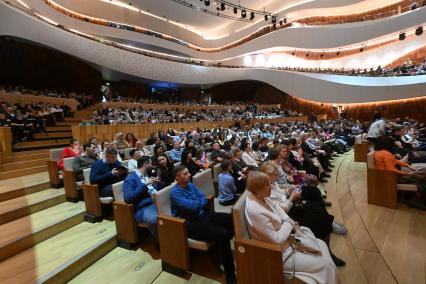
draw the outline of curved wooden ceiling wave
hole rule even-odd
[[[141,27],[112,22],[107,20],[79,13],[64,7],[51,0],[42,0],[43,2],[64,15],[93,24],[128,30],[128,31],[141,33],[150,36],[173,42],[191,49],[208,53],[218,52],[233,48],[248,42],[259,37],[283,28],[287,28],[300,21],[304,21],[304,24],[308,24],[311,19],[317,25],[320,18],[324,25],[329,25],[377,19],[378,14],[387,17],[393,15],[398,12],[405,12],[409,10],[409,5],[413,2],[410,0],[402,0],[396,3],[382,7],[378,9],[370,10],[358,13],[338,16],[315,16],[296,18],[286,23],[274,26],[272,25],[268,25],[249,35],[229,44],[220,47],[212,48],[206,48],[192,44],[169,35],[164,34]]]

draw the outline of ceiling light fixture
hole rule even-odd
[[[250,20],[253,20],[255,18],[255,14],[256,13],[252,12],[250,14]]]
[[[210,0],[204,0],[204,4],[207,6],[210,6]]]
[[[423,33],[423,27],[421,26],[419,27],[415,30],[415,35],[418,36],[422,35]]]
[[[269,16],[267,15],[264,16],[265,21],[268,21]]]
[[[238,12],[238,11],[237,7],[234,7],[233,10],[234,14],[237,14]]]
[[[401,33],[399,35],[399,40],[401,41],[405,40],[406,36],[405,32]]]
[[[241,16],[242,18],[246,18],[246,10],[242,10],[241,12]]]
[[[277,23],[276,22],[276,17],[274,14],[271,18],[272,25],[273,24]]]
[[[220,10],[223,11],[226,9],[225,5],[226,4],[222,3],[220,5]]]

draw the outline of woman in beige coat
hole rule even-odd
[[[271,185],[266,174],[259,172],[251,172],[247,181],[247,190],[251,192],[247,197],[246,201],[245,214],[251,238],[257,240],[281,245],[283,256],[283,272],[287,275],[293,276],[307,283],[323,283],[332,284],[339,283],[336,268],[331,258],[326,244],[321,239],[316,239],[321,253],[316,254],[304,253],[296,250],[290,245],[289,238],[293,229],[298,229],[299,225],[288,216],[282,209],[269,199],[271,192]]]

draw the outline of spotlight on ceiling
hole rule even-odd
[[[417,36],[419,36],[423,34],[423,27],[421,26],[419,27],[415,30],[416,37]]]
[[[340,51],[339,50],[336,54],[336,56],[339,56],[340,55]]]
[[[281,19],[279,22],[280,27],[281,26],[283,26],[283,21]]]
[[[308,57],[309,57],[309,53],[306,53],[305,56]]]
[[[273,24],[275,24],[277,19],[276,20],[276,16],[274,14],[271,18],[272,25]]]
[[[226,3],[221,3],[220,6],[220,10],[223,11],[226,9],[225,4]]]
[[[323,58],[324,57],[324,53],[321,53],[320,57]]]
[[[361,52],[365,51],[365,47],[361,47],[360,49],[360,53]]]
[[[250,14],[250,20],[253,20],[255,18],[255,14],[256,13],[252,12]]]
[[[283,20],[285,24],[287,23],[287,19],[285,17]]]
[[[233,13],[236,14],[238,13],[238,11],[237,7],[234,7],[233,9]]]
[[[264,15],[265,22],[266,21],[268,21],[269,17],[268,15]]]
[[[294,50],[291,55],[294,56],[296,52]]]
[[[204,0],[204,4],[207,6],[210,6],[210,0]]]
[[[242,10],[241,12],[241,16],[242,18],[246,18],[246,10]]]
[[[272,28],[274,29],[272,30],[276,30],[276,24],[273,24]]]
[[[399,35],[399,39],[400,41],[405,40],[406,36],[405,31],[404,33],[400,33]]]

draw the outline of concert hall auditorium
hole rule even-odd
[[[426,0],[0,0],[0,284],[52,283],[95,284],[302,284],[426,284],[426,33]]]

